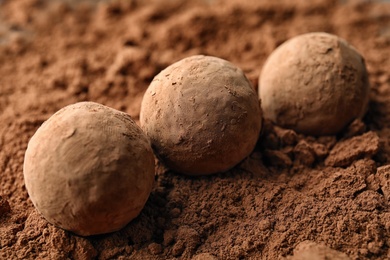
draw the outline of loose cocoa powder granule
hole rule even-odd
[[[275,259],[295,254],[295,259],[306,254],[325,254],[353,259],[385,259],[390,257],[389,171],[390,147],[390,62],[388,55],[390,48],[390,5],[384,1],[339,1],[335,0],[295,1],[168,1],[86,1],[9,0],[0,2],[0,259]],[[262,136],[254,152],[244,161],[227,173],[197,178],[174,174],[158,163],[155,187],[141,215],[119,232],[91,237],[79,237],[49,224],[34,208],[25,190],[22,170],[24,153],[29,139],[45,119],[65,105],[84,100],[99,102],[128,113],[137,120],[143,94],[153,77],[166,67],[179,59],[197,54],[211,55],[226,59],[243,69],[256,89],[259,75],[265,59],[281,43],[296,35],[315,31],[323,31],[335,34],[349,41],[365,57],[372,89],[368,113],[362,122],[355,122],[337,136],[316,137],[304,136],[275,126],[265,120]]]

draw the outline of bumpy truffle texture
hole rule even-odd
[[[25,184],[30,197],[37,210],[51,223],[59,227],[84,236],[113,232],[122,228],[139,214],[147,200],[152,188],[154,180],[154,155],[148,139],[142,131],[128,115],[119,111],[91,102],[82,102],[65,107],[53,115],[39,128],[30,141],[25,155],[24,168]]]
[[[368,77],[364,59],[355,49],[344,40],[334,35],[319,32],[301,35],[289,40],[277,48],[268,58],[262,70],[259,80],[259,96],[262,101],[262,106],[264,117],[269,119],[279,126],[292,129],[303,134],[314,135],[331,135],[339,132],[356,118],[361,118],[367,110],[369,87]]]
[[[149,137],[158,156],[168,167],[177,172],[192,175],[204,175],[227,171],[248,156],[254,148],[261,130],[262,116],[259,102],[256,93],[242,71],[228,61],[216,57],[197,55],[181,60],[169,66],[155,77],[145,93],[141,107],[140,121],[141,127]]]

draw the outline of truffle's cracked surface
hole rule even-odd
[[[106,233],[119,230],[138,215],[142,209],[151,191],[154,179],[154,158],[150,144],[143,132],[127,114],[96,103],[88,102],[80,102],[66,107],[57,112],[40,127],[30,141],[25,155],[24,170],[25,184],[31,199],[37,209],[49,222],[62,228],[83,236]]]
[[[259,81],[259,96],[262,101],[262,106],[264,117],[270,119],[276,124],[286,128],[290,128],[298,132],[311,135],[329,135],[337,133],[355,119],[363,116],[367,110],[369,86],[367,73],[364,60],[356,50],[345,41],[334,35],[323,33],[308,33],[291,39],[280,46],[271,54],[263,67]]]
[[[208,56],[196,55],[177,62],[168,67],[156,76],[145,93],[141,108],[140,122],[143,129],[150,138],[153,146],[159,156],[168,167],[176,171],[192,175],[210,174],[225,171],[233,167],[249,155],[254,148],[261,129],[261,110],[256,93],[242,71],[230,63],[222,59]]]

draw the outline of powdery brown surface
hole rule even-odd
[[[154,259],[276,259],[293,255],[327,254],[345,259],[345,253],[352,259],[384,259],[390,257],[389,169],[390,147],[390,58],[390,5],[385,2],[319,0],[311,1],[231,1],[227,4],[216,1],[199,2],[191,1],[117,1],[112,3],[83,1],[76,5],[71,1],[10,0],[1,2],[0,15],[0,219],[0,259]],[[187,177],[169,171],[160,165],[156,166],[156,182],[147,204],[139,217],[118,232],[88,238],[76,236],[47,223],[34,209],[25,189],[22,170],[24,153],[29,139],[45,119],[65,105],[84,100],[99,102],[128,113],[137,120],[142,96],[153,77],[170,64],[182,58],[196,54],[212,55],[226,59],[243,69],[256,88],[259,75],[265,59],[280,44],[293,36],[312,31],[325,31],[339,35],[355,46],[366,59],[371,87],[369,111],[363,121],[355,121],[339,135],[316,138],[300,135],[265,122],[261,139],[251,156],[227,173],[204,177]]]

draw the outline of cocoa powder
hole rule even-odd
[[[390,49],[390,5],[384,1],[339,1],[335,0],[295,1],[177,1],[86,1],[9,0],[0,2],[0,259],[257,259],[276,259],[284,257],[327,256],[345,259],[385,259],[390,257],[389,171],[390,145],[390,60],[388,56]],[[252,154],[228,173],[203,177],[189,177],[173,173],[158,163],[156,167],[156,182],[147,204],[139,216],[120,231],[100,236],[79,237],[51,225],[34,209],[25,189],[22,170],[24,153],[29,139],[40,125],[54,112],[71,103],[87,100],[101,103],[128,113],[138,121],[142,96],[153,77],[170,64],[190,55],[201,54],[221,57],[242,68],[256,89],[259,75],[266,58],[281,43],[296,35],[314,31],[324,31],[338,35],[356,47],[366,60],[371,88],[369,110],[363,121],[353,123],[337,136],[311,137],[276,127],[266,120],[260,140]]]

